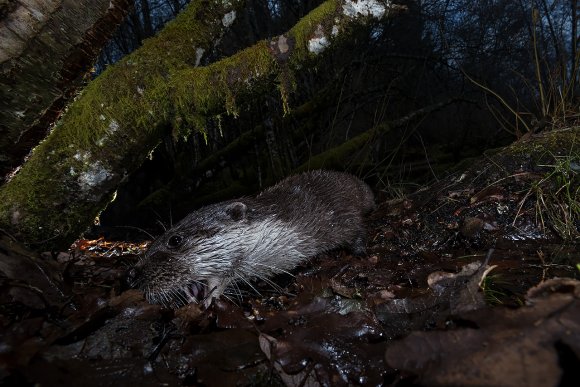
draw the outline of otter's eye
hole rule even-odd
[[[183,239],[181,236],[177,235],[173,235],[168,239],[167,244],[168,247],[173,248],[179,247],[182,243]]]

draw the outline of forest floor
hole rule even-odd
[[[427,385],[528,386],[571,385],[580,379],[580,257],[578,184],[580,167],[577,132],[563,132],[519,142],[503,150],[490,152],[464,169],[408,197],[380,202],[369,222],[369,240],[366,257],[355,257],[342,250],[312,258],[289,275],[274,278],[272,283],[258,282],[241,291],[241,296],[214,302],[208,309],[194,303],[175,310],[148,304],[138,290],[123,290],[123,275],[145,250],[147,245],[99,240],[78,240],[69,252],[45,254],[42,260],[5,236],[0,239],[0,329],[0,385],[152,385],[276,385],[299,386],[336,385]]]

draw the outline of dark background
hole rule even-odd
[[[308,168],[325,168],[349,171],[363,178],[375,188],[380,199],[401,196],[442,178],[461,161],[468,162],[488,149],[505,145],[531,132],[562,127],[578,121],[578,56],[577,43],[578,5],[576,1],[484,0],[428,0],[399,2],[407,6],[407,12],[379,23],[371,23],[356,30],[354,38],[325,53],[323,61],[317,66],[303,69],[292,81],[294,91],[289,100],[290,112],[284,112],[280,91],[274,87],[261,98],[241,107],[239,117],[219,115],[207,122],[207,138],[198,133],[185,138],[167,137],[142,166],[118,191],[116,200],[100,215],[101,226],[96,232],[109,231],[112,237],[124,238],[133,225],[159,234],[162,229],[159,223],[168,224],[202,205],[256,192],[289,174]],[[227,56],[258,41],[282,34],[322,1],[254,1],[247,1],[246,13],[238,15],[232,29],[214,49],[204,65]],[[153,35],[188,2],[177,0],[137,0],[134,11],[124,22],[97,61],[95,74],[139,46],[143,40]],[[373,127],[382,127],[364,145],[333,158],[332,152]],[[327,151],[322,162],[311,158]]]

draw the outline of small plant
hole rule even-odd
[[[509,296],[505,292],[501,290],[503,283],[505,286],[505,282],[502,278],[500,274],[496,274],[492,275],[488,275],[483,278],[480,287],[484,294],[484,298],[487,305],[500,305],[504,304],[504,300]]]
[[[554,164],[540,166],[550,169],[541,179],[534,181],[520,202],[518,214],[514,220],[514,224],[528,198],[535,198],[534,205],[537,225],[543,230],[549,227],[565,240],[572,241],[580,238],[580,233],[578,229],[578,224],[580,217],[580,155],[575,153],[563,156],[553,156]]]

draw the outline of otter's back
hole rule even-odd
[[[348,173],[316,170],[292,176],[265,190],[255,198],[254,206],[256,213],[264,214],[268,213],[287,223],[304,234],[306,239],[311,239],[319,244],[318,248],[325,250],[345,245],[351,245],[364,231],[363,217],[374,208],[374,195],[368,186],[358,178]]]

